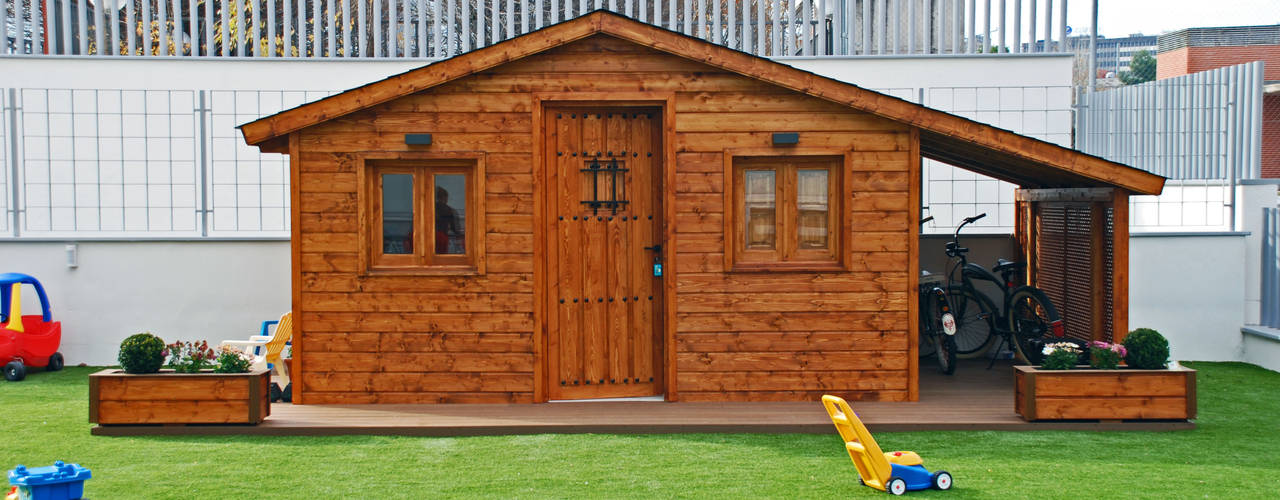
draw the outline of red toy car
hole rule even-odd
[[[42,286],[34,277],[17,273],[0,274],[0,363],[4,363],[3,372],[8,381],[19,381],[25,378],[27,367],[45,368],[48,372],[61,370],[64,362],[62,354],[58,352],[61,336],[61,323],[53,321],[47,296]],[[41,302],[42,314],[22,316],[20,292],[23,283],[33,286]]]

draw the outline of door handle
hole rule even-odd
[[[655,252],[656,253],[661,253],[662,251],[662,245],[660,244],[654,244],[656,245],[643,247],[644,250],[650,250]]]

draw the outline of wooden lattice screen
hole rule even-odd
[[[1128,193],[1110,188],[1071,188],[1067,189],[1022,189],[1017,192],[1017,239],[1028,265],[1026,281],[1044,290],[1064,320],[1066,336],[1073,339],[1115,341],[1122,339],[1128,328]]]

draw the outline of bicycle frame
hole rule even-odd
[[[1006,313],[1009,308],[1009,301],[1013,290],[1021,285],[1013,280],[1013,270],[1005,270],[1000,278],[978,265],[970,263],[967,258],[968,248],[960,247],[959,236],[962,229],[969,224],[985,217],[986,213],[966,218],[953,234],[953,240],[946,245],[946,253],[951,259],[946,270],[946,277],[948,287],[956,283],[975,294],[984,296],[976,287],[973,282],[975,278],[979,280],[992,282],[998,287],[1001,293],[1001,300],[998,307],[993,307],[993,313],[997,316],[989,320],[994,331],[1003,334],[1008,331]],[[959,304],[951,304],[951,309],[960,309]],[[961,272],[959,279],[954,278],[957,271]],[[949,300],[959,300],[954,297],[949,297]]]
[[[978,265],[968,262],[967,256],[968,248],[960,246],[959,234],[964,227],[986,216],[985,212],[976,216],[965,218],[953,233],[953,240],[945,245],[946,254],[953,259],[947,263],[946,278],[950,290],[957,281],[965,294],[948,294],[948,300],[951,304],[951,310],[956,311],[958,316],[963,316],[967,304],[960,303],[966,295],[975,297],[979,301],[987,304],[978,304],[979,310],[984,313],[989,310],[991,314],[984,318],[993,334],[1002,336],[1001,344],[1015,342],[1013,328],[1010,317],[1015,298],[1025,290],[1043,297],[1042,303],[1050,310],[1049,315],[1055,319],[1047,325],[1053,336],[1059,338],[1063,337],[1064,331],[1062,320],[1056,318],[1056,314],[1048,300],[1038,288],[1028,285],[1019,284],[1013,276],[1026,266],[1012,263],[997,265],[993,270],[999,269],[1000,278]],[[992,303],[974,284],[975,280],[988,281],[993,283],[1000,289],[1002,297],[999,306]],[[1020,353],[1024,350],[1020,343],[1017,348]],[[959,271],[959,280],[955,278]],[[1030,357],[1024,351],[1023,356]],[[996,360],[993,356],[991,364]]]

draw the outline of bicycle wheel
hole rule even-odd
[[[957,331],[954,337],[957,357],[963,359],[979,357],[989,349],[995,336],[995,330],[993,320],[995,307],[987,297],[966,289],[960,285],[951,285],[948,289],[948,300],[957,324]]]
[[[937,331],[934,327],[932,320],[932,308],[929,301],[922,297],[918,302],[918,357],[923,358],[931,356],[935,353],[935,346],[932,340],[933,332]],[[920,292],[923,294],[928,292]]]
[[[956,343],[954,336],[941,333],[932,337],[935,344],[935,357],[941,372],[947,375],[953,375],[956,369],[957,353]]]
[[[1019,359],[1030,364],[1037,364],[1041,361],[1043,345],[1056,339],[1054,329],[1055,324],[1061,325],[1061,319],[1049,299],[1041,290],[1028,286],[1024,286],[1017,289],[1011,294],[1008,315],[1009,329],[1013,336],[1016,354]]]

